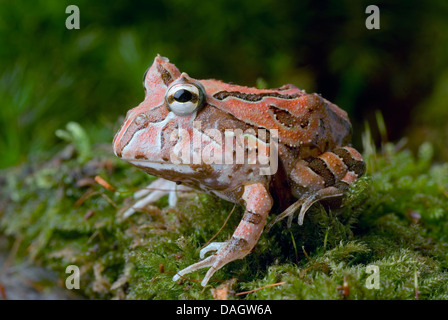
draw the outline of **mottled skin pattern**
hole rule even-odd
[[[287,217],[289,226],[296,211],[300,208],[298,221],[302,225],[305,212],[317,201],[330,198],[340,198],[350,185],[364,173],[365,167],[362,157],[357,151],[349,146],[351,127],[346,112],[316,94],[308,94],[290,84],[276,89],[258,89],[224,83],[216,80],[196,80],[181,72],[165,58],[157,56],[144,77],[145,99],[140,105],[129,111],[121,128],[114,138],[113,146],[116,155],[150,174],[215,195],[245,206],[245,214],[230,240],[220,243],[214,242],[201,251],[201,259],[209,250],[218,252],[179,272],[174,279],[201,268],[210,267],[202,283],[206,285],[213,273],[229,262],[245,257],[256,244],[266,224],[268,215],[274,205],[284,211],[274,219],[272,223]],[[185,145],[191,148],[192,158],[199,151],[193,147],[196,141],[182,141],[169,139],[173,133],[179,133],[181,129],[193,137],[195,132],[201,143],[199,152],[221,143],[207,134],[205,129],[216,129],[224,136],[225,129],[254,129],[253,139],[269,143],[268,139],[258,136],[256,132],[261,128],[278,130],[278,168],[274,175],[260,175],[261,163],[251,164],[173,164],[170,160],[170,153],[174,148]],[[190,88],[192,84],[200,94],[190,96],[193,108],[179,113],[173,105],[177,100],[173,94],[179,88]],[[195,126],[194,121],[200,121],[201,127]]]

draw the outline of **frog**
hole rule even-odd
[[[299,225],[303,224],[306,212],[317,202],[336,201],[343,198],[352,184],[364,174],[366,167],[362,156],[351,144],[352,126],[346,112],[317,93],[308,93],[289,83],[278,88],[266,89],[244,86],[213,79],[198,80],[181,71],[167,58],[157,55],[143,76],[144,100],[137,106],[128,111],[121,127],[114,137],[113,148],[115,155],[150,175],[158,177],[147,190],[143,190],[138,204],[129,211],[126,216],[165,195],[169,195],[169,203],[174,206],[177,200],[176,193],[180,191],[197,190],[240,205],[244,208],[244,213],[232,236],[226,241],[210,243],[199,251],[200,260],[176,273],[172,280],[177,281],[186,275],[203,268],[209,268],[200,284],[206,286],[215,272],[231,262],[246,257],[255,247],[262,233],[276,223],[287,218],[286,226],[290,228],[295,215]],[[242,149],[243,161],[235,162],[235,153]],[[254,152],[259,151],[260,158],[249,159]],[[268,224],[270,212],[278,212]],[[201,157],[201,151],[210,157]],[[224,158],[231,161],[216,161]]]

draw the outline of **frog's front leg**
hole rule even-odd
[[[176,206],[177,200],[177,192],[182,192],[191,191],[191,188],[183,185],[178,185],[174,182],[160,178],[158,178],[145,188],[134,193],[134,198],[138,200],[132,207],[126,210],[123,214],[123,218],[127,218],[137,211],[143,209],[151,203],[155,202],[165,195],[169,195],[169,206],[172,207]]]
[[[214,273],[228,263],[235,260],[244,258],[247,254],[251,252],[263,231],[269,213],[273,203],[272,199],[265,185],[261,183],[254,183],[244,187],[243,199],[246,203],[245,213],[242,219],[230,240],[223,242],[213,242],[201,251],[201,257],[208,251],[217,250],[217,252],[211,256],[178,272],[173,278],[174,282],[184,275],[205,267],[210,267],[201,283],[202,287],[206,285]]]

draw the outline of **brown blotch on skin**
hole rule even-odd
[[[326,162],[327,166],[333,173],[336,179],[337,180],[341,180],[346,174],[348,169],[342,159],[332,152],[325,152],[318,157]]]
[[[147,159],[145,155],[141,153],[139,153],[135,155],[134,158],[138,160],[139,159]]]
[[[270,130],[266,129],[262,127],[258,127],[258,130],[255,131],[256,135],[257,138],[262,141],[266,143],[268,143],[270,140]],[[262,132],[263,130],[265,133],[265,137],[262,138],[260,133]]]
[[[242,238],[237,238],[233,236],[232,236],[230,240],[229,239],[230,244],[229,244],[232,251],[235,250],[240,250],[248,246],[248,241]]]
[[[304,119],[300,124],[301,128],[303,129],[308,126],[309,126],[309,121],[308,119]]]
[[[169,71],[168,71],[160,65],[159,66],[158,64],[157,69],[161,75],[162,80],[165,85],[168,86],[173,82],[173,79]]]
[[[269,109],[275,116],[276,121],[282,125],[286,127],[291,128],[296,126],[299,125],[299,119],[287,111],[279,108],[273,105],[269,105]],[[302,121],[308,121],[307,119],[303,119]]]
[[[335,183],[334,187],[342,191],[342,192],[346,192],[349,188],[349,184],[343,181],[337,181],[339,182]]]
[[[242,219],[242,220],[256,225],[260,223],[262,219],[262,217],[261,215],[254,212],[248,211],[247,210]]]
[[[335,183],[335,177],[334,175],[323,160],[318,158],[314,158],[308,165],[310,169],[323,178],[325,183],[325,187],[333,186]]]
[[[360,161],[353,158],[349,151],[346,150],[342,148],[340,148],[335,150],[334,149],[333,153],[340,157],[343,161],[344,163],[347,167],[349,171],[352,171],[359,177],[363,175],[365,171],[365,165],[364,161]]]
[[[205,176],[211,176],[214,172],[213,168],[211,165],[202,163],[200,164],[191,164],[189,165],[191,169],[192,169],[197,173],[202,174]]]
[[[251,93],[244,93],[237,91],[221,91],[219,92],[214,94],[213,97],[219,100],[223,100],[229,97],[233,97],[250,102],[256,102],[260,101],[265,97],[272,97],[289,100],[290,99],[295,99],[301,96],[301,94],[282,94],[274,92],[258,93],[259,94]]]

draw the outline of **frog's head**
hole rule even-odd
[[[113,143],[114,152],[119,157],[136,165],[151,167],[161,164],[170,163],[170,152],[175,144],[170,138],[173,132],[181,129],[191,130],[193,121],[197,112],[203,104],[204,89],[198,81],[189,77],[186,73],[181,73],[175,65],[169,62],[169,60],[158,55],[151,66],[145,73],[143,80],[143,86],[145,90],[145,98],[143,102],[128,112],[122,126],[115,136]]]

